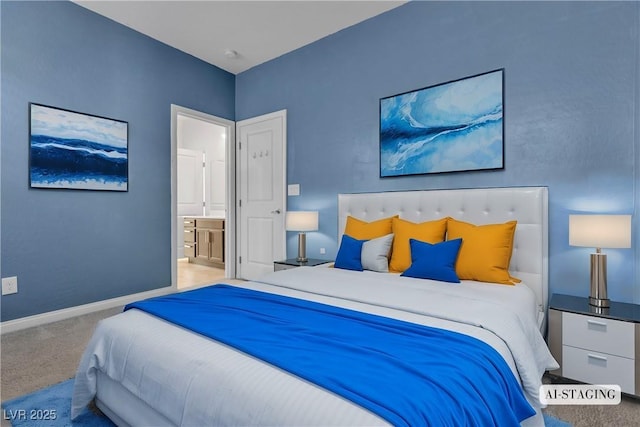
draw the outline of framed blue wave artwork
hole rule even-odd
[[[504,88],[504,68],[493,71],[381,99],[380,104],[380,177],[386,177],[477,170],[504,169],[504,124],[503,120]]]
[[[30,103],[30,187],[35,188],[123,191],[128,191],[128,122],[96,116],[38,104]]]

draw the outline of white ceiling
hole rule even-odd
[[[320,1],[316,0],[280,1],[265,0],[259,1],[236,0],[232,1],[211,0],[197,1],[179,0],[169,1],[73,0],[75,3],[225,70],[236,74],[263,63],[353,25],[406,3],[399,0]],[[238,53],[237,58],[229,58],[224,55],[228,49]]]

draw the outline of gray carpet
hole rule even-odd
[[[122,311],[122,307],[106,310],[68,319],[62,321],[1,335],[1,397],[2,401],[22,395],[73,377],[83,351],[92,334],[96,324],[100,320],[118,313]]]
[[[94,330],[96,324],[99,320],[121,312],[121,307],[81,316],[37,327],[2,335],[0,349],[1,371],[1,401],[20,396],[73,377],[83,351]],[[550,406],[544,411],[572,424],[576,427],[600,427],[604,426],[635,427],[640,425],[640,400],[624,397],[620,406]],[[7,420],[2,420],[2,427],[11,426]],[[545,376],[545,382],[551,382],[551,378]]]
[[[548,406],[544,411],[549,414],[571,423],[575,427],[635,427],[640,426],[640,400],[622,395],[622,400],[620,405],[585,405],[581,406],[571,405],[558,405]],[[557,383],[562,383],[567,381],[554,376],[545,375],[543,382],[548,384]]]

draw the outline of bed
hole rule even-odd
[[[83,356],[76,375],[72,407],[72,418],[92,401],[117,425],[189,426],[214,425],[418,425],[457,425],[465,416],[473,418],[471,424],[485,424],[496,415],[463,414],[471,404],[458,404],[461,395],[472,389],[483,400],[485,394],[516,401],[520,398],[494,385],[491,381],[514,382],[517,391],[528,403],[532,412],[519,422],[526,426],[544,425],[537,396],[543,372],[558,367],[544,341],[548,295],[547,194],[546,187],[525,187],[344,194],[338,196],[338,241],[345,242],[344,232],[353,218],[370,223],[396,216],[404,221],[419,224],[445,219],[482,225],[516,221],[508,274],[522,282],[502,285],[467,279],[454,283],[376,271],[321,267],[303,267],[271,273],[256,281],[207,287],[174,302],[188,309],[171,317],[155,311],[172,301],[144,301],[99,324]],[[478,380],[471,374],[454,373],[434,395],[421,401],[422,392],[413,394],[398,405],[419,406],[415,418],[404,418],[404,409],[389,409],[383,392],[402,400],[402,389],[415,382],[418,391],[425,381],[418,379],[392,380],[406,374],[379,362],[372,354],[388,350],[358,351],[378,343],[345,343],[356,351],[342,359],[323,348],[291,344],[307,333],[306,318],[316,315],[299,314],[302,309],[319,311],[339,323],[316,326],[352,333],[345,342],[370,333],[350,332],[352,325],[369,329],[374,318],[377,329],[392,330],[397,336],[384,335],[383,345],[419,336],[419,352],[429,348],[433,358],[409,363],[393,355],[401,370],[445,372],[449,367],[440,367],[440,361],[454,360],[454,353],[476,354],[476,350],[463,350],[465,345],[482,346],[477,351],[496,363],[486,379]],[[294,367],[283,365],[284,351],[271,350],[260,328],[274,316],[291,311],[286,342],[293,349],[322,355],[324,367],[307,367],[308,354],[295,355],[294,359],[306,361]],[[211,300],[224,297],[232,301],[260,300],[256,308],[217,302],[214,310],[192,308],[195,297]],[[198,334],[189,329],[190,317],[207,316],[224,304],[226,311],[218,318],[207,318]],[[357,377],[380,381],[374,390],[359,391],[367,385]],[[243,323],[245,319],[258,316],[257,325]],[[357,365],[370,368],[361,373]],[[450,344],[450,335],[460,344]],[[273,323],[284,323],[279,316]]]

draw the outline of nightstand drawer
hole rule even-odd
[[[609,354],[586,350],[564,345],[562,352],[563,368],[562,376],[579,381],[592,384],[618,384],[624,393],[635,394],[635,363],[633,359],[615,356]]]
[[[634,360],[635,354],[634,323],[632,323],[603,318],[564,312],[562,315],[562,329],[563,345],[567,345],[580,348],[622,357]]]

